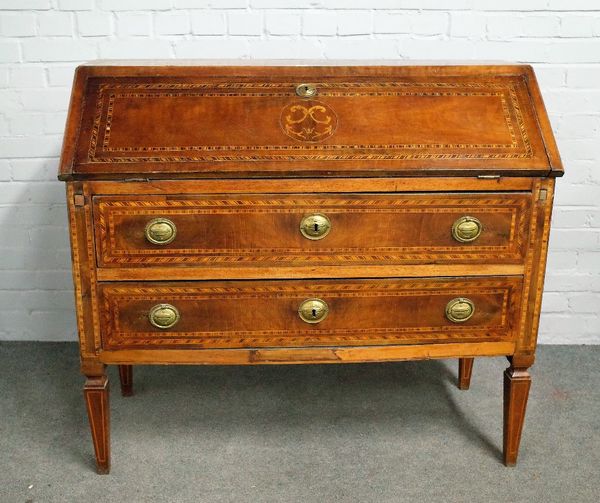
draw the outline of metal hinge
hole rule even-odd
[[[499,179],[500,177],[500,175],[478,175],[477,178],[482,179]]]
[[[546,201],[547,197],[547,189],[540,189],[539,194],[539,201]]]

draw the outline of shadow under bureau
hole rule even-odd
[[[468,389],[475,356],[507,356],[510,364],[504,375],[504,464],[516,463],[531,378],[528,369],[534,361],[555,178],[564,173],[533,71],[523,65],[445,66],[316,62],[197,62],[176,63],[99,62],[77,68],[61,159],[59,179],[66,181],[82,374],[86,376],[84,391],[99,473],[107,473],[110,465],[108,364],[118,364],[122,394],[131,395],[133,364],[287,364],[373,362],[441,358],[459,359],[459,388]]]

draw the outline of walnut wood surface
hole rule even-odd
[[[122,176],[120,180],[93,180],[86,183],[95,194],[131,195],[190,194],[236,194],[345,193],[396,193],[419,192],[498,192],[531,191],[537,179],[524,177],[519,178],[481,175],[482,176],[444,177],[390,177],[368,178],[312,178],[246,179],[242,180],[232,179],[175,180],[142,178],[132,179]]]
[[[527,279],[524,290],[524,297],[527,303],[522,312],[522,326],[523,336],[519,342],[519,354],[533,356],[536,347],[546,266],[549,239],[551,215],[553,206],[555,179],[541,179],[536,181],[533,190],[535,203],[532,209],[530,236],[530,242],[528,246],[528,258],[526,262],[525,276]]]
[[[128,397],[133,395],[133,365],[118,365],[119,374],[121,391],[122,396]]]
[[[128,267],[98,268],[97,273],[97,281],[160,281],[166,278],[173,280],[196,280],[245,279],[249,278],[266,280],[273,279],[336,278],[378,278],[401,277],[408,278],[431,277],[442,277],[484,275],[494,276],[501,275],[522,275],[525,269],[525,265],[513,264],[440,264],[368,265],[336,265],[332,266],[317,264],[308,265],[276,266],[253,265],[232,267],[228,265],[215,266],[211,264],[203,264],[202,266]]]
[[[473,358],[459,358],[458,383],[458,388],[462,390],[468,390],[470,386],[471,379],[474,360]]]
[[[509,341],[502,342],[474,342],[460,343],[450,342],[433,344],[338,347],[279,348],[229,349],[166,349],[154,348],[150,350],[142,349],[104,350],[99,353],[98,358],[103,364],[133,364],[156,365],[172,364],[185,365],[241,365],[322,364],[356,363],[437,359],[446,358],[456,358],[462,355],[470,357],[501,356],[514,353],[516,343]]]
[[[87,378],[84,387],[84,395],[87,407],[88,415],[92,436],[96,460],[97,470],[98,474],[108,474],[110,470],[110,420],[109,397],[109,383],[106,375],[100,376],[91,376]]]
[[[506,466],[513,466],[516,464],[525,416],[528,397],[531,384],[531,376],[526,368],[518,368],[511,365],[504,373],[504,407],[503,452],[504,462]]]
[[[257,176],[374,174],[417,174],[491,172],[527,175],[560,174],[562,169],[550,132],[535,80],[529,66],[466,66],[442,67],[378,66],[331,67],[275,66],[265,71],[257,67],[166,67],[161,69],[140,67],[88,66],[78,67],[61,167],[63,177],[85,174],[90,175],[171,173],[198,176]],[[317,88],[317,96],[309,99],[296,96],[296,85],[308,82]]]
[[[84,389],[99,472],[108,472],[110,462],[107,364],[118,364],[123,395],[132,391],[133,364],[275,364],[376,362],[436,358],[459,358],[459,388],[468,388],[474,357],[508,355],[512,366],[505,372],[504,461],[509,466],[516,461],[536,348],[555,180],[564,171],[533,70],[526,65],[420,65],[284,62],[203,63],[156,65],[131,62],[83,65],[76,72],[58,176],[66,181],[76,306],[82,371],[88,378]],[[312,211],[327,214],[334,226],[327,238],[309,242],[299,233],[299,220]],[[179,233],[167,246],[151,245],[143,236],[147,221],[162,216],[175,221]],[[482,221],[483,233],[472,243],[457,243],[450,234],[453,221],[466,214]],[[160,302],[176,305],[182,317],[172,329],[162,330],[150,325],[148,311]],[[311,297],[323,298],[331,310],[320,324],[307,324],[298,318],[298,304]],[[475,303],[475,314],[467,322],[454,324],[445,317],[446,303],[455,297],[467,297]],[[318,94],[310,99],[298,97],[294,89],[300,82],[315,85]]]
[[[522,263],[528,238],[530,195],[521,193],[467,194],[372,195],[350,194],[315,197],[309,194],[285,195],[271,194],[259,196],[146,196],[142,199],[134,197],[94,197],[94,208],[98,263],[102,267],[199,264],[241,266],[251,264],[272,265],[339,265],[417,263]],[[167,217],[177,226],[177,234],[173,242],[165,245],[152,244],[144,236],[145,225],[156,217]],[[330,218],[332,229],[326,237],[317,241],[307,239],[299,232],[302,217],[320,212]],[[474,242],[462,243],[452,237],[452,225],[459,218],[466,215],[478,218],[484,227],[481,234]]]
[[[104,349],[121,349],[139,347],[176,347],[217,348],[338,346],[454,342],[515,340],[514,322],[520,303],[521,279],[516,276],[466,279],[372,280],[182,283],[109,283],[99,285],[103,308],[102,329]],[[320,298],[328,304],[330,312],[326,319],[317,324],[309,324],[301,320],[297,312],[301,302],[308,298]],[[154,305],[172,304],[180,312],[180,320],[174,327],[167,329],[156,328],[148,321],[149,312]],[[446,318],[445,309],[448,302],[457,297],[468,297],[475,305],[475,314],[464,323],[453,323]]]

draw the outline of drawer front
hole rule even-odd
[[[235,265],[262,264],[268,266],[287,265],[338,265],[430,263],[469,263],[522,264],[528,240],[531,196],[527,193],[487,193],[483,194],[410,194],[395,195],[367,194],[314,195],[204,196],[155,196],[135,197],[95,196],[94,213],[98,263],[99,267],[187,265]]]
[[[522,285],[521,277],[503,277],[469,278],[355,280],[171,283],[105,283],[99,285],[103,344],[104,349],[147,348],[232,348],[383,345],[423,343],[505,341],[514,340],[517,327]]]

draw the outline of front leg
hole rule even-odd
[[[109,384],[107,375],[102,375],[98,376],[85,376],[87,377],[84,387],[84,393],[95,453],[97,469],[97,474],[108,474],[110,470],[110,421],[109,398]]]
[[[504,371],[504,421],[503,450],[504,464],[507,466],[513,466],[516,464],[525,415],[528,397],[531,384],[531,377],[528,371],[528,367],[515,367],[512,361],[511,366]]]

